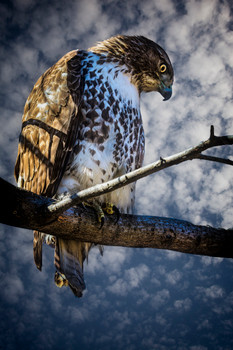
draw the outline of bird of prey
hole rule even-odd
[[[58,197],[64,194],[70,194],[104,182],[141,167],[144,155],[144,133],[140,107],[140,93],[145,92],[158,91],[167,101],[172,95],[173,69],[168,55],[158,44],[142,36],[129,36],[117,35],[101,42],[86,50],[74,50],[65,55],[39,78],[25,104],[15,170],[15,175],[18,186],[35,193],[50,197]],[[56,285],[69,285],[76,296],[81,296],[85,286],[83,274],[83,263],[92,245],[88,243],[65,240],[58,238],[55,242]],[[112,203],[123,213],[132,213],[134,208],[135,182],[98,198],[98,203]],[[34,260],[40,270],[42,265],[42,234],[34,231]]]

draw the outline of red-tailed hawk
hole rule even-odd
[[[141,36],[115,36],[87,50],[77,50],[69,52],[39,78],[27,100],[24,111],[15,170],[15,175],[18,186],[44,196],[53,197],[66,193],[72,193],[109,180],[140,167],[144,156],[144,134],[139,101],[141,92],[159,91],[166,101],[172,95],[173,69],[169,58],[163,49],[151,40]],[[83,275],[83,263],[92,244],[56,239],[55,260],[57,283],[68,284],[76,296],[81,296],[85,287]],[[108,202],[112,203],[122,212],[132,212],[134,206],[135,184],[131,184],[99,198],[99,203]],[[41,270],[42,262],[42,233],[34,232],[34,256],[37,267]]]

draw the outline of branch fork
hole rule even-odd
[[[211,124],[210,133],[210,138],[207,140],[202,142],[198,145],[168,157],[164,158],[160,157],[160,160],[150,164],[114,179],[102,184],[97,185],[76,193],[48,206],[47,210],[53,214],[58,213],[58,214],[71,207],[81,202],[115,190],[138,180],[144,177],[161,170],[181,163],[188,160],[199,159],[209,160],[226,164],[233,165],[233,161],[226,159],[203,155],[201,153],[208,149],[216,146],[229,145],[233,145],[233,135],[218,137],[214,135],[214,126]]]

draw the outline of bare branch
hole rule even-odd
[[[21,227],[33,230],[34,229],[66,239],[80,240],[104,245],[134,247],[148,247],[152,248],[173,250],[186,253],[220,257],[224,257],[233,258],[233,229],[228,230],[215,228],[207,226],[194,225],[186,221],[168,218],[145,216],[121,215],[119,221],[115,224],[115,218],[110,217],[106,217],[106,221],[102,229],[99,229],[94,211],[90,208],[79,207],[70,209],[58,216],[52,212],[47,217],[44,208],[55,201],[18,188],[1,179],[0,180],[1,193],[4,190],[7,195],[4,205],[0,212],[0,218],[1,222],[12,226]]]
[[[200,155],[195,158],[200,159],[211,161],[217,162],[229,165],[233,165],[233,161],[229,159],[226,159],[212,156],[204,155],[200,154],[202,155]]]
[[[233,135],[227,136],[218,137],[214,135],[214,129],[212,125],[211,127],[210,138],[191,148],[185,150],[181,152],[165,158],[160,158],[160,160],[150,164],[131,172],[114,179],[102,184],[94,186],[67,197],[55,203],[50,205],[47,209],[49,212],[58,214],[71,207],[81,202],[101,195],[110,192],[151,174],[162,170],[175,165],[179,164],[188,160],[199,159],[201,152],[213,147],[233,144]]]

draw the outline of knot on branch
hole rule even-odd
[[[160,156],[160,158],[161,164],[165,164],[166,162],[166,160]]]
[[[211,125],[210,130],[210,140],[212,141],[216,138],[214,134],[214,127],[215,126]]]

